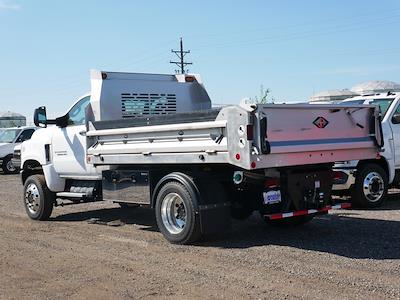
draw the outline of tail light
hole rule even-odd
[[[265,187],[268,188],[275,188],[280,186],[279,178],[267,178],[265,181]]]

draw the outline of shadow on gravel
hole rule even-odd
[[[256,213],[246,221],[233,221],[232,230],[230,234],[209,237],[196,245],[200,247],[215,247],[231,249],[243,249],[257,246],[274,245],[285,246],[307,250],[323,252],[358,259],[375,259],[379,260],[392,259],[400,259],[400,221],[390,221],[360,218],[361,211],[344,211],[339,214],[319,216],[309,223],[303,226],[297,227],[280,228],[267,225]],[[118,221],[127,224],[133,224],[145,226],[139,230],[158,231],[154,217],[154,211],[146,208],[135,208],[129,209],[111,208],[64,214],[50,220],[66,222],[87,221],[94,218],[103,223]],[[400,209],[400,201],[389,200],[380,210],[389,210]]]
[[[224,239],[215,240],[203,243],[202,246],[208,246],[226,248],[250,248],[256,246],[272,245],[287,246],[307,250],[318,251],[358,259],[376,259],[380,260],[389,259],[400,259],[400,221],[389,221],[369,219],[353,218],[344,213],[337,215],[328,215],[317,217],[309,223],[301,227],[278,228],[266,225],[263,220],[254,216],[247,221],[243,222],[234,222],[232,233]]]
[[[71,213],[66,214],[55,217],[49,220],[56,221],[68,222],[81,221],[89,221],[92,219],[96,219],[96,223],[101,224],[105,224],[110,223],[115,221],[119,221],[125,224],[133,224],[137,225],[144,226],[143,230],[150,231],[158,231],[154,217],[154,213],[153,210],[144,208],[117,208],[101,209],[95,210]]]

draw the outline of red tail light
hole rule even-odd
[[[267,188],[271,188],[278,187],[280,185],[279,180],[279,178],[267,178],[265,181],[265,187]]]

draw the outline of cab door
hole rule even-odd
[[[394,151],[393,155],[394,155],[395,168],[398,169],[400,168],[400,105],[399,103],[391,116],[390,120],[389,120],[392,131],[393,137],[393,141]]]
[[[52,140],[52,154],[54,167],[56,172],[67,177],[72,176],[82,176],[95,175],[96,173],[94,166],[86,164],[86,137],[85,114],[85,110],[90,101],[90,95],[79,100],[71,109],[66,116],[67,120],[67,127],[55,127]]]

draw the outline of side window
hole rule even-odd
[[[68,125],[81,125],[85,123],[85,111],[90,101],[90,96],[87,96],[74,105],[68,114]]]
[[[30,139],[35,130],[33,129],[27,129],[23,131],[20,135],[17,140],[17,142],[23,142]]]

